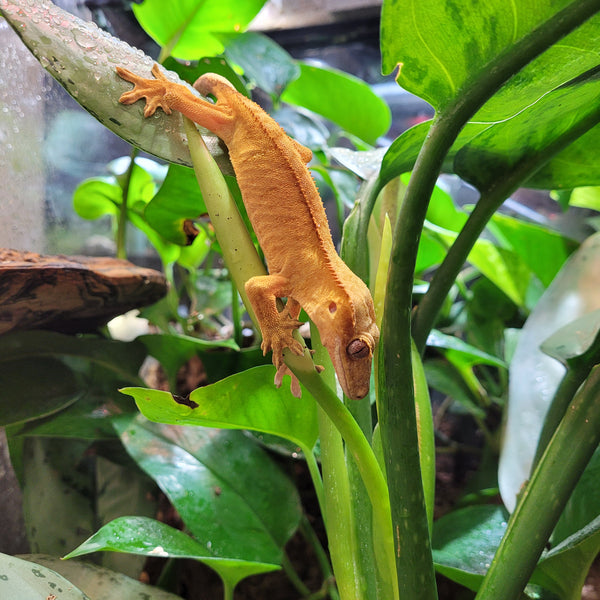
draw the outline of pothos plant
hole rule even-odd
[[[160,485],[179,512],[192,536],[143,517],[120,518],[104,526],[68,556],[104,550],[200,559],[220,573],[228,598],[241,578],[286,564],[281,549],[299,521],[292,494],[280,479],[266,480],[246,504],[230,503],[237,490],[214,475],[225,469],[250,485],[239,462],[231,465],[206,442],[221,435],[225,448],[243,443],[229,429],[253,430],[286,438],[303,451],[324,517],[335,586],[325,586],[321,594],[344,598],[436,598],[435,569],[473,590],[479,599],[533,597],[577,598],[585,571],[600,548],[598,506],[588,503],[570,529],[565,524],[565,507],[600,440],[598,341],[595,335],[580,351],[562,356],[567,369],[553,402],[531,474],[520,492],[511,516],[494,506],[474,505],[432,523],[434,463],[433,430],[427,384],[459,396],[485,427],[482,411],[505,393],[508,356],[504,346],[504,319],[484,314],[487,308],[526,312],[554,278],[574,245],[557,234],[495,214],[503,201],[521,186],[549,189],[567,190],[599,184],[600,93],[596,47],[600,37],[599,0],[548,2],[521,0],[508,7],[498,0],[485,3],[384,1],[381,18],[381,48],[384,73],[398,68],[397,83],[428,101],[436,109],[434,118],[405,132],[390,145],[373,177],[366,178],[344,227],[341,255],[372,288],[382,333],[371,397],[359,402],[339,401],[331,367],[313,328],[311,339],[316,362],[327,367],[319,376],[310,357],[285,358],[304,386],[301,401],[273,388],[271,366],[243,370],[192,392],[188,398],[140,387],[124,387],[150,422],[191,426],[172,430],[129,415],[114,422],[126,450]],[[80,69],[68,79],[54,63],[49,69],[100,119],[136,145],[177,163],[192,163],[222,255],[237,289],[264,268],[234,197],[211,153],[225,165],[212,140],[207,148],[195,127],[185,123],[191,161],[178,145],[179,129],[161,116],[140,127],[140,111],[123,111],[96,99],[99,81],[114,100],[123,89],[113,72],[115,60],[127,66],[151,64],[93,29],[77,30],[93,38],[97,61],[92,77]],[[360,165],[364,142],[374,142],[381,122],[381,105],[365,105],[365,120],[325,101],[325,81],[338,100],[346,85],[354,95],[365,88],[349,80],[331,78],[307,65],[296,64],[263,38],[264,54],[274,69],[257,70],[244,62],[246,38],[223,34],[224,24],[206,26],[209,6],[189,8],[188,30],[149,0],[135,9],[142,25],[162,45],[161,62],[171,56],[190,61],[220,51],[252,82],[271,92],[275,100],[299,104],[330,118],[362,141],[356,155],[336,154],[345,164]],[[435,184],[441,171],[458,175],[478,189],[479,199],[471,211],[460,211]],[[168,228],[181,237],[184,221],[201,213],[194,204],[172,218],[157,217],[162,244]],[[233,514],[256,538],[225,536],[219,523]],[[434,361],[421,362],[428,345],[440,349],[459,377],[452,377]],[[134,219],[150,223],[154,199],[134,211],[122,200],[112,203]],[[179,366],[165,340],[148,342],[168,369]],[[249,22],[261,3],[236,3],[236,24]],[[193,24],[201,25],[204,49],[192,43]],[[10,1],[1,1],[2,12],[17,25],[24,15],[9,15]],[[587,495],[598,497],[597,479],[587,478]],[[149,446],[160,447],[167,461],[153,461]],[[211,498],[212,519],[197,512]],[[289,499],[275,513],[273,498]],[[40,58],[48,56],[47,47],[33,46]],[[479,239],[486,226],[496,239]],[[319,439],[321,470],[314,454]],[[593,319],[585,324],[593,332],[599,327]],[[494,284],[503,288],[504,294],[490,292]],[[251,460],[267,469],[262,456]],[[562,534],[555,530],[562,514]],[[477,270],[462,270],[466,261]],[[226,430],[218,435],[205,427]],[[323,556],[324,575],[330,570]]]

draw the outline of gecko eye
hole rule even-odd
[[[355,339],[347,346],[346,351],[348,356],[354,359],[360,359],[367,358],[370,354],[370,348],[368,344],[364,340],[360,339]]]

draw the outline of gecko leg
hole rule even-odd
[[[271,349],[273,353],[273,364],[279,369],[283,364],[283,349],[287,347],[295,354],[302,355],[304,350],[302,344],[293,337],[293,331],[301,325],[297,318],[300,308],[297,302],[292,300],[291,306],[279,313],[276,303],[277,298],[289,296],[289,281],[281,275],[269,275],[264,276],[253,277],[246,282],[245,289],[253,308],[263,335],[262,350],[265,355]]]

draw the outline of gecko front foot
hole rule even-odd
[[[283,377],[288,374],[291,378],[290,390],[293,396],[297,398],[301,398],[301,390],[299,381],[289,368],[283,363],[277,370],[274,380],[274,383],[277,388],[281,388]]]
[[[286,316],[281,316],[276,325],[265,328],[261,328],[263,336],[261,347],[264,356],[272,349],[273,355],[272,360],[274,365],[279,369],[283,364],[283,350],[287,347],[295,354],[301,356],[304,352],[304,348],[302,344],[293,337],[293,331],[298,328],[301,324],[298,320],[292,319]]]
[[[120,67],[116,67],[117,73],[121,78],[134,84],[134,88],[131,91],[123,93],[118,101],[123,104],[132,104],[143,98],[147,99],[144,111],[144,116],[149,117],[160,107],[167,115],[171,114],[171,108],[166,97],[170,83],[169,81],[160,71],[156,63],[152,69],[152,73],[157,79],[149,79],[138,76],[126,69]]]

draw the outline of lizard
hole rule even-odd
[[[269,274],[250,278],[244,285],[261,330],[263,355],[272,350],[272,360],[277,370],[275,383],[280,386],[283,375],[289,373],[283,358],[284,347],[300,356],[304,351],[302,344],[293,337],[293,330],[300,326],[299,315],[302,307],[313,322],[329,355],[343,392],[351,399],[360,399],[368,394],[373,353],[379,338],[372,297],[366,285],[342,260],[336,252],[321,198],[307,165],[312,158],[312,151],[291,138],[260,106],[242,94],[225,78],[213,73],[205,73],[192,86],[204,97],[212,97],[215,102],[202,98],[187,87],[170,81],[155,63],[152,69],[153,79],[141,77],[121,67],[116,69],[119,76],[134,85],[133,89],[122,94],[118,102],[130,105],[145,97],[144,117],[150,117],[160,107],[167,115],[175,110],[217,135],[226,145],[248,215],[266,260]],[[276,304],[278,298],[288,298],[284,309],[279,311]]]

